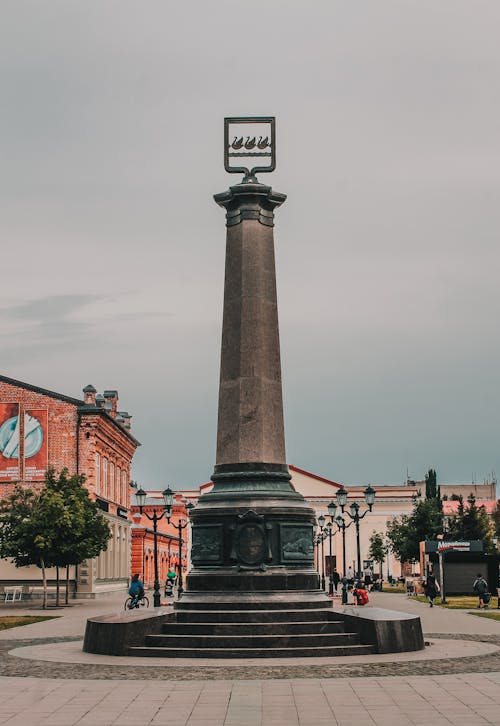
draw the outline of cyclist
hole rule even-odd
[[[139,608],[139,602],[144,596],[144,584],[140,579],[140,575],[141,574],[137,573],[133,575],[129,589],[129,595],[132,597],[132,601],[130,605],[130,609]]]

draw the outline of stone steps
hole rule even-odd
[[[176,609],[176,622],[181,623],[217,623],[244,622],[248,623],[305,622],[322,621],[329,620],[333,613],[333,609],[316,608],[314,609],[304,609],[268,610],[264,609],[230,610],[186,610]]]
[[[200,623],[174,622],[162,625],[162,634],[167,635],[251,635],[255,633],[255,623],[247,622],[213,623]],[[294,634],[309,634],[344,633],[344,621],[326,620],[308,622],[260,622],[258,626],[260,635],[273,634],[277,635]]]
[[[181,648],[200,649],[204,652],[208,649],[242,649],[277,649],[319,647],[330,647],[359,645],[358,635],[354,633],[308,634],[268,634],[264,635],[255,633],[244,635],[178,635],[148,635],[145,639],[145,646],[149,648]]]
[[[373,647],[369,645],[350,645],[346,646],[293,647],[275,648],[186,648],[133,647],[127,652],[131,656],[177,658],[217,658],[221,659],[254,658],[285,658],[308,657],[325,657],[344,656],[365,655],[373,653]]]
[[[361,644],[358,632],[346,632],[344,619],[339,619],[331,607],[299,608],[292,607],[277,609],[258,609],[250,603],[246,609],[239,607],[232,609],[226,605],[226,609],[176,609],[171,620],[162,624],[160,633],[146,635],[142,644],[137,644],[128,651],[130,655],[149,657],[186,658],[261,658],[331,656],[344,656],[374,653],[374,646]]]

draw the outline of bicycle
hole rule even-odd
[[[145,594],[140,598],[129,596],[126,600],[124,606],[124,610],[131,610],[137,608],[144,607],[149,608],[149,599]]]

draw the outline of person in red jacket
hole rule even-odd
[[[358,582],[356,587],[354,588],[352,592],[356,605],[361,606],[366,605],[369,601],[369,599],[367,591],[361,582]]]

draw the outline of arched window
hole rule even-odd
[[[115,470],[114,465],[111,461],[109,464],[109,499],[116,502],[115,483]]]
[[[119,466],[117,466],[116,469],[116,501],[119,505],[123,503],[122,494],[122,489],[121,470]]]
[[[108,461],[106,457],[103,457],[102,462],[102,493],[104,497],[109,498],[108,483]]]
[[[101,461],[100,460],[100,454],[96,451],[95,458],[95,490],[96,494],[99,494],[100,492],[101,479],[100,474]]]

